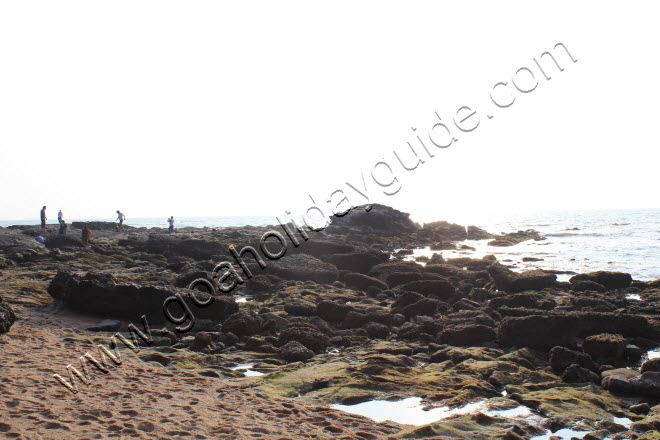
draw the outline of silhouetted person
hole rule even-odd
[[[46,219],[47,221],[46,212],[46,206],[43,206],[43,207],[40,213],[41,223],[41,230],[44,231],[46,230]]]
[[[82,236],[81,236],[83,244],[86,248],[89,244],[89,241],[91,237],[91,230],[85,225],[82,231]]]
[[[67,223],[63,220],[60,222],[59,235],[66,235],[68,228],[68,227]]]
[[[169,220],[168,218],[169,227],[169,231],[167,232],[171,233],[174,232],[174,219],[172,215]]]
[[[58,222],[61,224],[63,220],[63,214],[61,210],[60,210],[58,214]]]
[[[118,210],[117,209],[117,213],[118,215],[117,220],[119,220],[118,229],[119,231],[123,230],[123,223],[125,219],[125,215]]]

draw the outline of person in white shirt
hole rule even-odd
[[[167,220],[169,224],[169,231],[167,232],[172,233],[174,230],[174,219],[172,215],[168,220]]]
[[[118,215],[117,220],[119,220],[118,229],[119,230],[123,230],[123,223],[125,219],[125,215],[118,210],[117,209],[117,213]]]
[[[58,221],[60,224],[61,226],[63,219],[63,214],[61,209],[58,214]]]

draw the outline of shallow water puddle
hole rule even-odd
[[[247,302],[247,297],[240,297],[236,299],[236,302],[239,303],[243,303]]]
[[[397,423],[413,425],[424,425],[456,415],[475,413],[480,411],[484,414],[495,417],[502,417],[511,418],[528,416],[532,414],[528,408],[520,407],[504,410],[485,410],[484,402],[471,403],[459,408],[450,409],[446,407],[433,408],[425,411],[419,397],[411,397],[400,401],[387,401],[379,400],[369,401],[354,405],[331,405],[331,408],[368,417],[378,422],[389,420]]]
[[[654,349],[652,350],[647,352],[646,358],[649,359],[660,358],[660,349]]]
[[[641,301],[641,296],[638,294],[629,294],[624,297],[629,300],[634,300]]]
[[[529,440],[547,440],[551,438],[557,437],[563,440],[570,440],[573,438],[577,438],[581,439],[591,431],[576,431],[568,429],[562,429],[553,433],[549,431],[545,434],[540,436],[533,437]]]
[[[242,372],[245,376],[252,377],[264,375],[265,373],[260,372],[250,369],[255,365],[253,364],[244,364],[240,365],[235,366],[237,367],[230,368],[233,370]]]

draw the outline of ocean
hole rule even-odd
[[[628,272],[637,280],[654,280],[660,278],[660,209],[635,210],[556,211],[501,215],[497,218],[447,219],[462,224],[473,224],[495,234],[530,229],[535,229],[548,239],[543,241],[527,241],[511,247],[501,248],[487,246],[488,240],[467,240],[461,243],[476,250],[440,251],[445,258],[464,256],[478,258],[491,253],[501,261],[514,266],[518,271],[537,268],[579,273],[598,270],[612,270]],[[223,217],[176,217],[176,227],[223,227],[252,225],[257,226],[276,225],[277,221],[274,216],[227,216]],[[166,218],[131,218],[125,224],[137,227],[167,227]],[[38,218],[33,221],[0,221],[0,225],[5,227],[14,224],[38,224]],[[429,249],[416,249],[413,256],[430,255]],[[521,261],[526,257],[538,258],[542,261]],[[557,276],[560,280],[569,279],[570,273]],[[94,219],[108,221],[113,219]]]

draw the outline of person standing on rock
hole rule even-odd
[[[61,209],[58,214],[58,221],[60,224],[61,226],[63,219],[63,214]]]
[[[91,230],[85,225],[82,231],[82,240],[84,247],[87,247],[89,245],[89,241],[91,237]]]
[[[169,233],[173,233],[174,231],[174,219],[172,215],[169,220],[168,218],[169,228]]]
[[[46,230],[46,219],[47,221],[46,212],[46,206],[43,206],[43,207],[40,213],[41,223],[41,230],[44,231]]]
[[[123,223],[125,219],[125,215],[118,210],[117,211],[118,216],[117,219],[118,221],[119,219],[119,223],[117,228],[119,231],[123,230]]]

